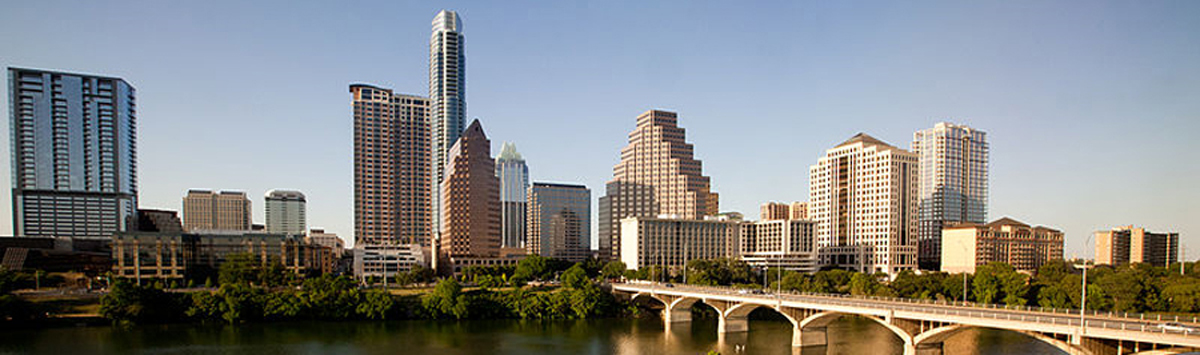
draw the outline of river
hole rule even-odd
[[[750,331],[718,337],[715,320],[701,319],[673,326],[667,332],[659,319],[646,319],[611,319],[576,321],[531,321],[509,320],[269,323],[234,326],[191,325],[140,326],[127,329],[108,327],[57,328],[34,330],[9,330],[0,332],[0,354],[234,354],[257,355],[288,354],[440,354],[463,355],[486,354],[556,354],[579,355],[622,354],[705,354],[712,349],[727,355],[740,354],[735,349],[745,345],[742,354],[796,354],[790,345],[792,328],[786,321],[751,320]],[[828,346],[803,348],[801,354],[901,354],[901,342],[886,329],[870,320],[848,316],[830,324],[827,334]],[[947,340],[944,354],[1062,354],[1051,346],[1014,332],[982,329],[963,332]]]

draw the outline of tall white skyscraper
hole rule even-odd
[[[444,177],[448,149],[457,141],[465,127],[466,107],[465,102],[466,84],[465,75],[466,63],[462,23],[456,12],[443,10],[437,14],[432,23],[432,34],[430,43],[429,82],[430,115],[433,131],[431,157],[432,183],[432,218],[435,233],[440,233],[442,219],[440,201],[436,196],[441,196],[440,187]]]
[[[496,174],[500,182],[501,220],[502,247],[509,248],[524,248],[524,243],[526,232],[527,194],[530,187],[528,165],[512,143],[507,142],[502,145],[501,151],[496,160]]]
[[[300,191],[282,190],[271,190],[264,195],[265,203],[266,229],[268,233],[299,234],[303,234],[307,231],[306,220],[306,198]]]
[[[831,149],[810,168],[810,194],[808,218],[816,222],[817,247],[821,264],[865,272],[883,272],[891,274],[916,268],[917,260],[917,155],[890,145],[865,134],[859,134]]]
[[[942,122],[931,128],[915,132],[911,150],[919,156],[919,229],[918,233],[919,267],[926,270],[940,270],[942,247],[941,243],[943,226],[962,222],[985,223],[987,218],[989,150],[985,132],[965,126]]]

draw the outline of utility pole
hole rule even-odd
[[[1085,334],[1086,326],[1086,320],[1085,316],[1086,308],[1087,286],[1087,269],[1095,266],[1093,265],[1088,265],[1087,259],[1081,259],[1081,265],[1075,265],[1075,267],[1083,269],[1083,272],[1081,284],[1081,295],[1080,318],[1080,326],[1079,335],[1082,336]],[[1085,242],[1085,250],[1092,237],[1090,234]]]

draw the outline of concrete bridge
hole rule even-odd
[[[1130,317],[1113,314],[1090,314],[1081,321],[1080,313],[1063,310],[1056,312],[1024,307],[1019,309],[950,302],[825,294],[752,292],[730,288],[631,282],[611,284],[614,293],[632,300],[662,307],[662,318],[667,325],[691,321],[691,307],[699,302],[713,308],[718,315],[718,333],[746,332],[749,328],[748,315],[756,309],[767,309],[779,313],[793,324],[792,346],[797,347],[826,345],[826,326],[844,315],[860,316],[874,321],[894,333],[903,343],[905,355],[942,354],[942,345],[945,340],[961,331],[974,328],[995,328],[1019,332],[1049,344],[1071,355],[1174,354],[1200,350],[1200,332],[1158,326],[1163,323],[1180,321],[1188,327],[1200,328],[1193,318],[1186,321],[1144,316]]]

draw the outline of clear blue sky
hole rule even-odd
[[[0,15],[0,64],[123,76],[138,89],[139,187],[142,207],[177,209],[187,188],[238,189],[254,195],[254,220],[264,221],[262,194],[272,188],[295,188],[309,195],[309,222],[352,240],[352,122],[348,83],[365,82],[426,95],[430,22],[439,9],[453,9],[463,16],[468,58],[468,115],[482,120],[496,152],[502,141],[514,141],[529,163],[533,180],[585,183],[598,198],[638,113],[653,108],[675,110],[725,209],[757,217],[760,202],[807,200],[808,168],[824,151],[861,130],[900,147],[909,147],[913,132],[945,120],[987,130],[991,145],[990,220],[1005,216],[1066,231],[1068,256],[1093,254],[1083,243],[1092,231],[1130,223],[1180,232],[1193,254],[1200,253],[1200,139],[1200,1],[1103,2],[1007,1],[834,2],[828,1],[743,4],[739,2],[408,2],[135,2],[19,1],[6,5]],[[0,189],[0,230],[11,234],[9,189]],[[9,186],[10,163],[4,162],[0,185]]]

